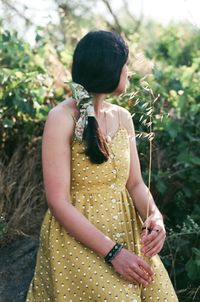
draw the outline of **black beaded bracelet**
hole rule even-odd
[[[108,264],[112,264],[112,261],[116,256],[121,251],[123,247],[121,244],[117,243],[114,245],[114,246],[108,253],[104,258],[105,260]]]

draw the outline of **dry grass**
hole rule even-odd
[[[41,138],[32,141],[28,147],[20,146],[14,151],[12,158],[8,162],[4,154],[2,154],[0,162],[0,217],[1,215],[0,224],[0,244],[4,245],[21,235],[32,236],[38,236],[39,231],[46,207],[42,178],[41,159]]]
[[[181,290],[180,290],[177,292],[179,299],[180,302],[199,302],[200,300],[200,287],[196,288],[188,288]]]

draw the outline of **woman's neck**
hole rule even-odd
[[[93,100],[92,99],[94,106],[95,115],[98,119],[99,115],[101,115],[102,111],[104,111],[105,102],[104,102],[106,98],[107,95],[105,94],[95,94]]]

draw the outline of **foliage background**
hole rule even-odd
[[[164,27],[151,21],[143,22],[125,14],[125,10],[110,23],[99,16],[96,27],[88,14],[78,13],[75,1],[70,6],[61,1],[59,5],[60,23],[56,25],[50,24],[45,28],[37,28],[35,45],[31,46],[13,30],[9,30],[3,21],[0,28],[0,141],[1,158],[0,163],[0,239],[2,246],[21,236],[38,237],[41,224],[46,207],[41,172],[41,138],[45,120],[50,109],[71,94],[65,81],[70,79],[70,67],[73,50],[80,37],[89,30],[99,28],[118,31],[124,36],[130,46],[130,69],[132,73],[127,93],[121,98],[110,97],[109,100],[126,108],[132,113],[136,129],[138,146],[144,179],[148,182],[149,168],[149,145],[152,141],[152,175],[151,188],[156,201],[164,216],[168,234],[166,244],[161,256],[168,270],[181,301],[199,301],[200,297],[200,202],[200,137],[200,92],[199,88],[200,72],[200,31],[189,23],[175,24]],[[82,10],[89,11],[89,7],[82,5]]]

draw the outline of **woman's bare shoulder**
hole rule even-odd
[[[107,107],[109,111],[110,110],[117,113],[120,112],[121,117],[125,119],[128,118],[130,118],[131,114],[130,114],[129,110],[128,110],[125,108],[119,105],[115,104],[107,103]]]
[[[49,114],[52,115],[62,117],[62,116],[66,117],[67,116],[71,116],[76,118],[77,114],[78,116],[78,111],[75,100],[71,98],[69,98],[59,103],[54,107],[50,110]]]
[[[49,112],[48,115],[45,125],[45,132],[51,133],[53,135],[57,135],[62,134],[70,137],[72,135],[74,128],[74,118],[76,118],[77,113],[76,108],[74,102],[75,101],[71,99],[67,99],[53,107]]]
[[[110,108],[117,119],[118,112],[120,115],[120,119],[122,127],[126,128],[126,129],[129,134],[130,135],[134,135],[134,125],[131,114],[129,110],[119,105],[115,104],[110,104]]]

